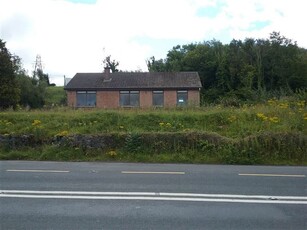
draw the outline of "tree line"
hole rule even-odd
[[[228,44],[222,44],[220,41],[214,40],[175,46],[167,53],[166,58],[157,60],[154,56],[147,60],[147,68],[151,72],[195,71],[199,73],[202,84],[201,96],[203,103],[217,103],[225,101],[259,101],[270,97],[287,96],[292,95],[298,92],[302,94],[306,97],[307,79],[307,49],[297,46],[297,43],[283,36],[278,32],[272,32],[268,39],[263,39],[247,38],[243,41],[234,39]],[[46,88],[50,85],[48,75],[39,70],[30,77],[23,68],[19,57],[10,53],[4,41],[0,39],[0,108],[16,107],[18,105],[34,108],[42,107],[45,103]],[[118,68],[119,62],[112,60],[110,55],[102,62],[114,72],[120,71]]]
[[[223,44],[219,41],[215,40],[201,42],[184,45],[178,45],[169,50],[165,59],[157,59],[153,56],[147,60],[147,64],[149,72],[180,71],[198,71],[203,87],[201,92],[203,101],[209,103],[232,99],[242,101],[256,101],[269,96],[277,96],[281,94],[285,96],[290,95],[296,92],[306,92],[307,82],[307,50],[298,46],[297,43],[283,36],[278,32],[271,32],[269,39],[263,39],[247,38],[243,41],[234,39],[228,44]]]
[[[6,47],[6,43],[0,38],[0,109],[6,109],[10,107],[16,108],[18,104],[19,105],[24,107],[37,108],[43,107],[45,103],[45,98],[46,90],[47,86],[54,85],[49,83],[49,76],[43,72],[43,70],[39,69],[30,77],[22,67],[21,59],[16,55],[11,54],[9,50]]]

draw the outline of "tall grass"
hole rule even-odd
[[[24,111],[6,111],[0,112],[0,133],[3,137],[20,135],[31,134],[35,143],[42,143],[53,138],[72,137],[76,135],[113,135],[117,141],[123,142],[119,145],[112,143],[113,149],[108,148],[92,150],[78,146],[43,146],[34,150],[23,149],[21,153],[17,154],[19,150],[13,149],[5,145],[0,152],[0,159],[15,159],[19,158],[59,160],[113,160],[158,162],[167,161],[198,163],[210,162],[215,163],[261,164],[266,163],[274,164],[278,162],[284,164],[306,164],[307,159],[306,146],[306,131],[307,114],[305,101],[301,100],[292,101],[272,99],[263,104],[236,107],[211,106],[196,108],[159,109],[121,109],[115,110],[85,109],[72,109],[65,107],[46,110]],[[61,148],[61,153],[55,153]],[[25,154],[28,150],[30,154]]]
[[[114,132],[179,132],[199,131],[216,132],[225,137],[240,138],[264,131],[283,132],[297,131],[306,134],[306,126],[307,116],[305,102],[300,101],[292,103],[274,101],[263,105],[247,106],[243,106],[239,108],[223,108],[219,106],[184,109],[179,109],[157,110],[153,109],[143,110],[138,109],[100,110],[96,109],[92,110],[80,109],[75,110],[66,108],[54,110],[18,111],[19,112],[8,111],[0,113],[0,134],[18,134],[35,133],[39,128],[41,135],[53,136],[61,132],[66,131],[70,134],[94,134]],[[39,125],[33,124],[35,120],[41,121]]]
[[[66,101],[66,93],[63,86],[50,86],[46,88],[45,103],[46,106],[48,107],[52,106],[51,107],[62,105],[65,105]]]

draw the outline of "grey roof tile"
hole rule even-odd
[[[66,90],[88,90],[93,89],[97,90],[102,89],[141,89],[145,88],[149,89],[184,88],[202,88],[199,76],[197,72],[144,72],[136,73],[118,72],[116,73],[110,73],[111,81],[104,81],[105,73],[77,73],[65,87]]]

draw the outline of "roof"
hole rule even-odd
[[[66,90],[92,90],[131,89],[179,89],[202,88],[199,76],[197,72],[141,72],[133,73],[121,72],[117,72],[115,73],[109,73],[111,80],[104,80],[107,74],[103,73],[77,73],[70,81],[65,87]]]

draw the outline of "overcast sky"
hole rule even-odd
[[[173,46],[215,39],[228,44],[232,39],[259,38],[268,38],[271,31],[277,31],[286,37],[298,42],[299,47],[307,48],[307,35],[305,27],[307,20],[307,0],[301,0],[0,0],[0,38],[7,42],[6,46],[11,52],[22,58],[23,65],[30,75],[33,70],[37,54],[41,56],[45,73],[49,73],[50,81],[59,85],[63,85],[63,76],[70,78],[77,72],[98,72],[103,71],[102,60],[108,55],[120,62],[119,69],[132,71],[137,70],[147,71],[146,59],[152,56],[159,58],[165,58],[167,53]]]

